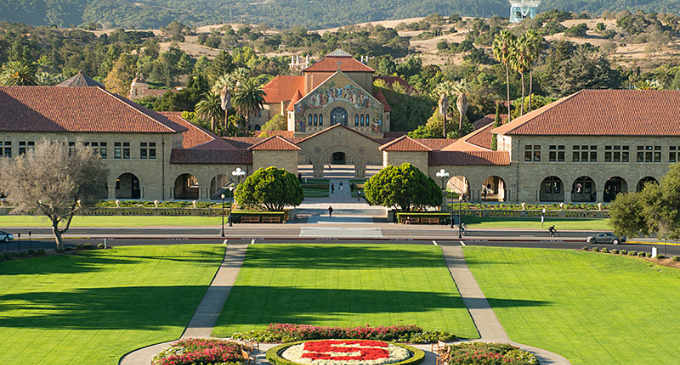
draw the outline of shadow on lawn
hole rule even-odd
[[[431,312],[444,309],[465,308],[463,301],[457,294],[417,291],[346,289],[317,289],[286,287],[252,286],[235,286],[231,292],[219,321],[220,325],[241,325],[264,326],[270,323],[306,323],[331,319],[341,320],[347,316],[354,316],[358,314]],[[489,298],[495,307],[532,307],[550,305],[548,301],[541,301]]]
[[[246,260],[243,265],[244,268],[271,268],[324,269],[359,269],[390,268],[445,267],[445,263],[441,251],[435,250],[428,251],[422,250],[401,249],[385,247],[376,247],[355,245],[349,246],[317,245],[259,245],[248,248]]]
[[[113,329],[156,330],[172,327],[185,327],[206,291],[207,286],[134,286],[130,287],[96,288],[80,289],[67,292],[53,292],[47,291],[4,295],[0,296],[0,329],[4,327],[48,329]]]

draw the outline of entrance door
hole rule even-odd
[[[343,165],[346,163],[345,158],[345,153],[343,152],[334,152],[332,156],[332,164],[339,165]]]
[[[347,126],[348,124],[348,113],[345,108],[339,107],[333,108],[330,114],[331,120],[331,125],[340,124]]]

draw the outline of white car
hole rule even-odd
[[[0,231],[0,242],[8,242],[13,240],[14,238],[12,234],[8,232],[4,231]]]

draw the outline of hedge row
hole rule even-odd
[[[30,249],[32,250],[16,252],[14,251],[10,251],[2,253],[0,253],[0,262],[3,261],[9,260],[13,258],[22,257],[29,257],[42,256],[46,254],[46,251],[43,249],[34,250]]]

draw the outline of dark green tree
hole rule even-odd
[[[396,208],[402,211],[406,212],[430,206],[439,206],[442,202],[442,192],[440,188],[434,180],[426,175],[416,167],[408,163],[405,163],[399,166],[387,166],[367,181],[364,188],[365,195],[369,204],[383,206],[390,208]]]
[[[500,103],[496,103],[496,111],[494,120],[493,124],[493,128],[497,128],[501,125],[500,108]],[[496,151],[497,149],[497,136],[496,134],[492,134],[492,150]]]
[[[286,170],[277,168],[273,166],[265,169],[258,169],[242,183],[238,187],[235,192],[235,198],[238,203],[242,205],[263,207],[270,211],[281,211],[287,206],[296,206],[302,203],[304,197],[302,188],[296,176]]]

